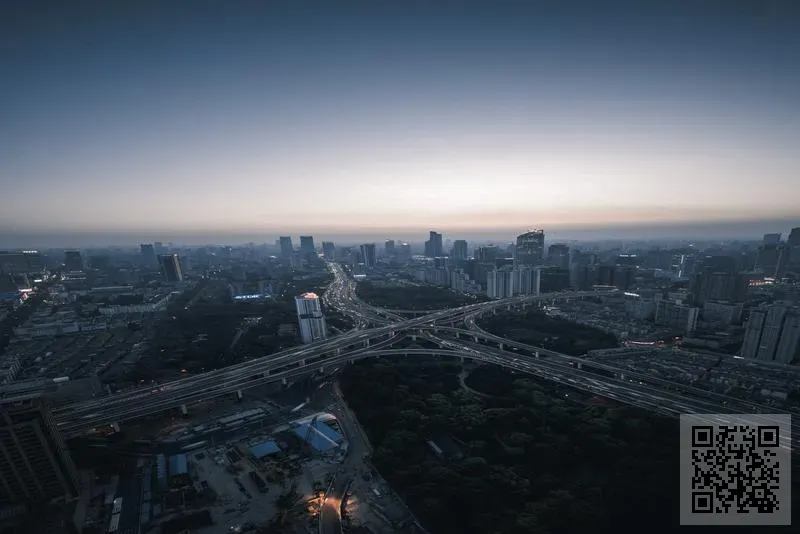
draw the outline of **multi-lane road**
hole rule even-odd
[[[589,373],[578,368],[579,359],[508,340],[481,330],[475,325],[475,318],[490,311],[537,302],[580,298],[596,292],[565,292],[534,296],[521,296],[437,311],[408,319],[390,311],[368,305],[355,296],[355,284],[337,264],[328,264],[335,278],[322,297],[325,304],[351,317],[356,327],[350,331],[335,337],[209,372],[158,385],[65,406],[54,411],[54,416],[64,434],[74,435],[94,427],[120,422],[190,404],[263,384],[290,380],[319,370],[328,371],[350,361],[382,353],[417,353],[413,351],[392,352],[392,346],[407,335],[421,336],[454,355],[493,363],[507,368],[540,376],[625,402],[672,415],[683,413],[752,413],[761,409],[756,405],[731,398],[716,396],[662,380],[657,385],[652,378],[592,362],[585,364],[595,367],[609,367],[611,377]]]
[[[364,305],[355,298],[354,286],[338,266],[331,266],[336,278],[325,294],[327,303],[351,315],[359,322],[380,325],[372,328],[359,328],[335,337],[216,370],[149,387],[145,387],[64,406],[55,410],[53,415],[62,432],[68,435],[74,435],[95,427],[116,423],[156,413],[268,383],[290,379],[319,369],[330,369],[349,360],[365,356],[364,349],[377,348],[397,341],[404,332],[423,330],[440,323],[451,324],[463,322],[466,317],[504,307],[521,305],[540,300],[552,300],[590,295],[594,292],[554,294],[543,296],[523,296],[437,311],[421,317],[403,318],[387,311]]]

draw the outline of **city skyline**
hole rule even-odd
[[[787,218],[799,215],[791,191],[800,167],[793,145],[800,131],[796,69],[791,67],[800,39],[792,30],[796,9],[779,1],[762,10],[747,2],[724,13],[680,1],[666,7],[615,8],[612,2],[604,13],[536,5],[445,12],[436,8],[304,10],[231,5],[116,8],[94,11],[54,6],[41,12],[23,6],[11,11],[2,24],[0,68],[10,82],[0,87],[0,176],[6,200],[0,222],[5,234],[258,234],[293,227],[361,235],[390,230],[497,231],[527,225],[589,228]]]

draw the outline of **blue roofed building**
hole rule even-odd
[[[344,437],[329,426],[322,422],[316,420],[311,423],[302,423],[294,428],[294,433],[315,450],[319,452],[326,452],[336,448],[344,441]]]
[[[186,454],[178,454],[169,457],[168,462],[168,469],[170,485],[174,487],[178,487],[192,483],[188,471],[188,458]]]
[[[250,454],[257,459],[261,459],[267,456],[276,454],[282,451],[276,442],[269,440],[253,446],[249,450]]]

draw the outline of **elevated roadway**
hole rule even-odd
[[[73,404],[54,410],[53,415],[62,432],[68,436],[82,433],[89,429],[153,414],[270,383],[285,382],[317,372],[323,372],[362,358],[403,354],[453,356],[499,365],[508,369],[533,375],[667,415],[686,413],[749,413],[764,408],[736,399],[719,396],[667,381],[508,340],[476,328],[473,318],[502,308],[511,308],[535,303],[597,295],[596,291],[555,293],[536,296],[529,295],[468,305],[457,308],[436,311],[420,317],[404,318],[393,312],[366,305],[355,297],[354,283],[346,278],[341,268],[332,267],[336,279],[325,293],[327,304],[353,317],[358,327],[339,336],[227,367],[155,386]],[[420,336],[441,348],[435,349],[397,349],[392,346],[407,336]],[[607,371],[609,376],[588,372],[583,365]],[[378,324],[371,328],[363,328],[367,324]],[[472,329],[458,328],[462,323]]]

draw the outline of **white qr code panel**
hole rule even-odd
[[[682,525],[791,525],[791,416],[784,414],[691,414],[680,417],[680,476],[680,521]]]

